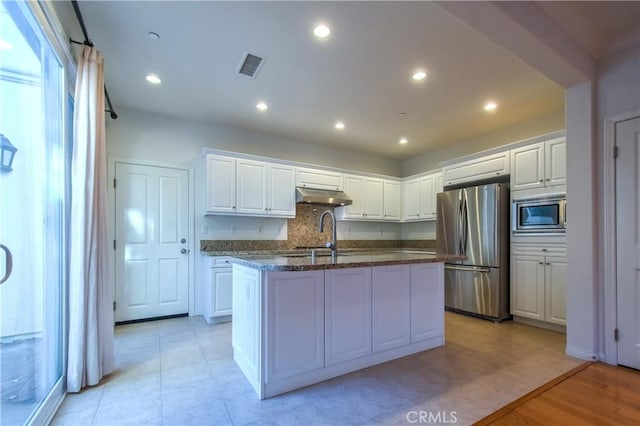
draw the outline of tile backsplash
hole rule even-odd
[[[287,240],[201,240],[201,251],[288,250],[304,247],[323,247],[331,238],[331,222],[329,218],[325,218],[324,233],[318,232],[319,217],[328,207],[308,205],[297,205],[296,217],[287,220]],[[377,231],[382,235],[384,230],[391,230],[386,233],[386,239],[345,239],[345,234],[350,235],[351,227],[346,228],[348,232],[342,227],[347,222],[339,222],[338,231],[339,247],[344,248],[397,248],[401,247],[414,248],[435,248],[435,240],[431,239],[401,240],[399,231],[395,231],[393,227],[400,227],[397,223],[386,223],[380,224],[381,230],[371,232],[377,235]]]

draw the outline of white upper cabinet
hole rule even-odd
[[[207,213],[236,215],[295,217],[295,167],[246,159],[229,157],[207,154]]]
[[[548,187],[566,184],[566,147],[565,138],[562,137],[517,148],[511,149],[511,191]]]
[[[391,221],[399,221],[401,218],[401,183],[398,181],[384,180],[384,189],[383,193],[384,201],[384,219]]]
[[[396,181],[387,180],[371,177],[352,175],[344,175],[344,191],[353,201],[352,205],[336,208],[336,217],[341,220],[357,220],[366,221],[399,220],[400,200],[400,183]]]
[[[409,180],[404,183],[403,200],[404,198],[403,218],[405,221],[426,220],[434,220],[436,217],[436,203],[437,193],[442,192],[442,173],[436,173]]]
[[[566,139],[563,137],[550,140],[545,142],[545,183],[547,186],[566,185]]]
[[[236,169],[237,173],[236,178],[237,182],[236,193],[236,213],[249,214],[263,215],[268,213],[267,200],[267,195],[268,165],[263,162],[241,159],[236,159]]]
[[[223,213],[230,214],[235,213],[236,187],[235,173],[236,163],[236,158],[208,154],[206,157],[206,164],[207,180],[206,184],[207,192],[207,212],[216,213]]]
[[[507,151],[499,153],[493,154],[471,160],[464,161],[459,163],[443,167],[445,185],[453,185],[473,181],[486,179],[498,176],[508,175],[510,172],[510,152]]]
[[[269,164],[268,173],[269,181],[268,188],[268,212],[270,216],[275,216],[294,217],[296,212],[295,206],[295,167],[278,164]]]
[[[343,175],[335,172],[298,167],[296,170],[296,186],[320,189],[333,190],[343,190]],[[352,195],[347,192],[348,195]]]

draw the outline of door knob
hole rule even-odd
[[[0,244],[0,249],[4,250],[5,252],[5,275],[0,280],[0,284],[2,284],[8,280],[12,272],[12,256],[11,252],[8,248],[8,247],[2,244]]]
[[[186,243],[186,239],[184,238],[183,238],[179,241],[183,244]]]
[[[184,254],[188,253],[188,250],[184,248],[180,250],[181,255],[182,254]]]

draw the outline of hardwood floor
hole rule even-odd
[[[489,425],[640,425],[640,371],[598,363],[585,363],[546,384],[479,421],[474,424],[480,426]]]

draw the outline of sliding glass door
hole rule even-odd
[[[0,173],[0,417],[0,424],[13,425],[28,423],[41,423],[46,420],[63,389],[63,303],[65,251],[65,189],[64,110],[65,106],[64,67],[27,2],[0,1],[0,126],[2,157]]]

